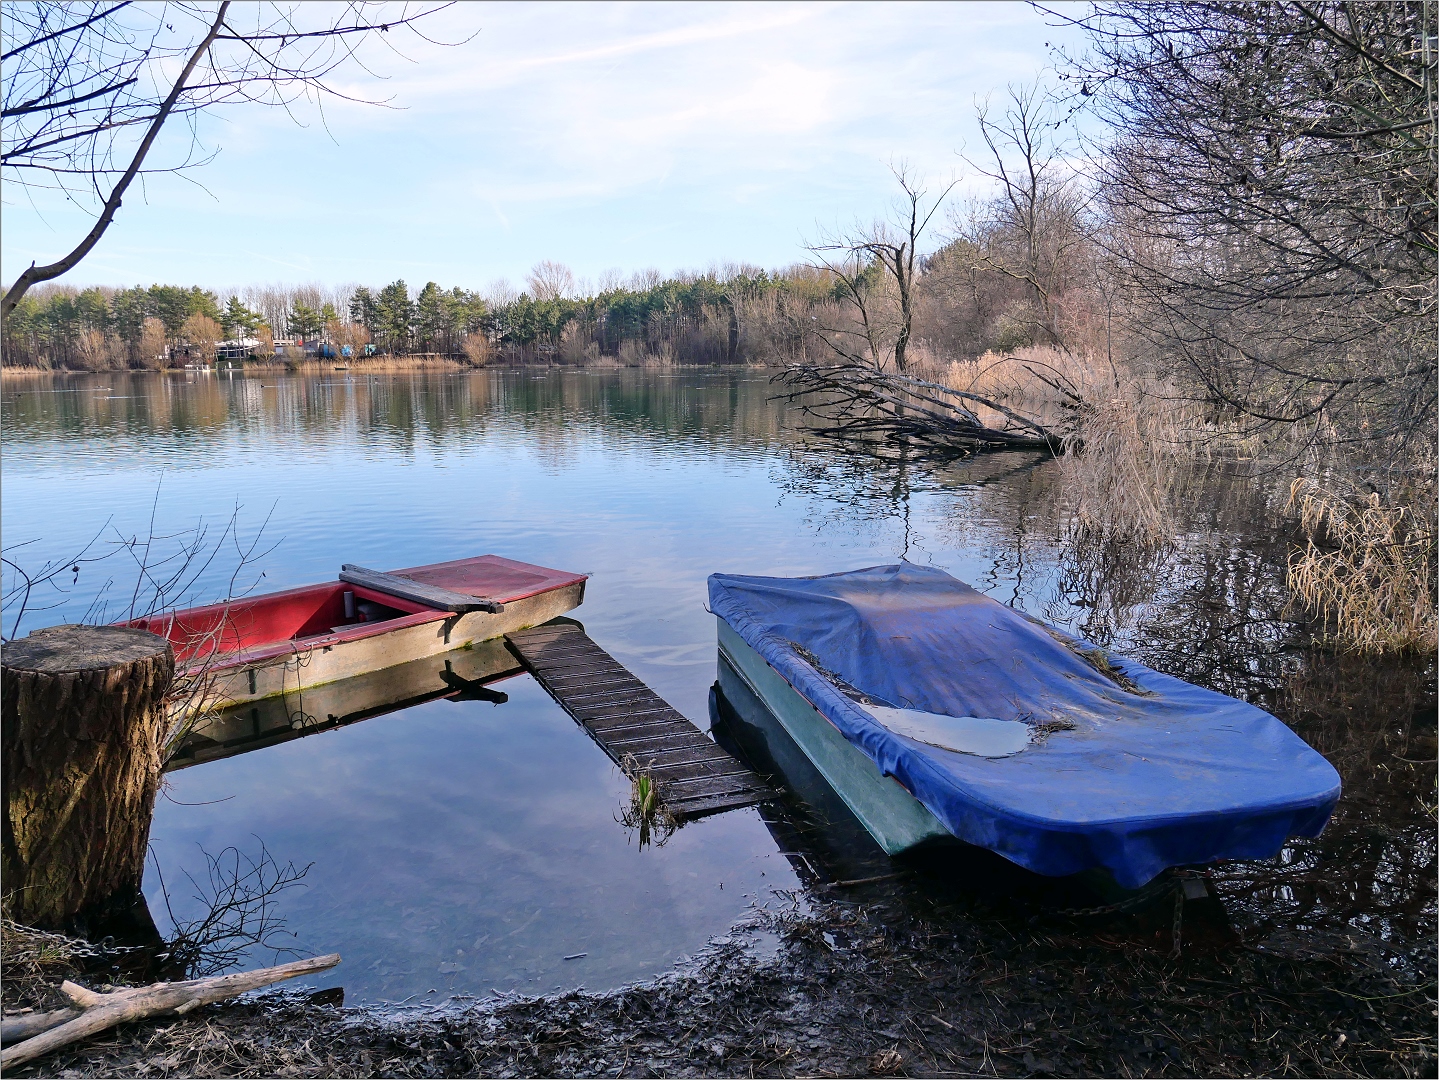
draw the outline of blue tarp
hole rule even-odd
[[[1340,797],[1336,770],[1277,718],[1245,702],[1183,682],[1116,654],[1101,653],[1136,693],[1083,658],[1093,647],[1007,608],[940,570],[903,563],[814,578],[774,578],[715,574],[709,580],[710,608],[883,771],[897,779],[957,837],[1044,875],[1063,875],[1103,866],[1123,887],[1138,887],[1168,867],[1274,856],[1289,836],[1317,836]],[[990,758],[954,752],[893,733],[877,722],[851,694],[855,690],[881,704],[948,715],[1023,720],[1037,732],[1031,745],[1012,757]],[[827,674],[801,658],[798,644]]]

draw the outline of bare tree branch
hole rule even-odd
[[[56,0],[5,3],[0,25],[7,59],[0,161],[10,182],[27,185],[41,173],[77,202],[84,193],[66,177],[84,177],[98,209],[95,225],[69,254],[47,265],[30,265],[0,300],[0,318],[7,316],[32,284],[60,276],[80,262],[106,232],[134,178],[151,172],[178,171],[206,163],[194,125],[197,114],[225,103],[255,103],[288,109],[303,97],[360,100],[326,81],[343,65],[353,61],[363,69],[357,50],[366,39],[403,28],[417,34],[416,23],[451,5],[404,6],[391,13],[388,3],[351,2],[335,6],[181,0],[160,6]],[[152,164],[155,139],[179,116],[191,122],[190,150],[179,163]],[[328,21],[318,27],[297,24],[313,11]],[[144,129],[132,145],[130,130]]]

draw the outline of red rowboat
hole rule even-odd
[[[587,575],[555,570],[489,555],[388,572],[378,572],[347,564],[336,581],[178,611],[127,623],[168,638],[173,644],[178,670],[205,675],[204,707],[212,708],[265,698],[360,675],[471,645],[546,622],[582,603]]]

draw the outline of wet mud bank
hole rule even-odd
[[[127,1027],[86,1047],[13,1071],[14,1076],[743,1076],[751,1075],[1072,1076],[1433,1076],[1433,964],[1428,951],[1409,954],[1361,937],[1318,936],[1301,951],[1247,940],[1227,925],[1217,900],[1189,904],[1181,954],[1173,958],[1169,905],[1134,915],[1085,920],[1031,913],[1024,905],[971,904],[957,910],[927,895],[935,880],[827,891],[864,892],[863,900],[817,899],[808,909],[772,917],[778,954],[760,960],[735,944],[717,947],[684,973],[615,993],[497,1001],[409,1016],[312,1004],[303,994],[274,995],[259,1002],[207,1009],[186,1021]]]

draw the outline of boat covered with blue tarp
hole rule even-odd
[[[936,820],[936,831],[988,849],[1042,875],[1066,875],[1104,867],[1122,887],[1138,888],[1169,867],[1275,856],[1289,837],[1318,835],[1340,797],[1340,780],[1334,768],[1276,717],[1246,702],[1190,684],[1095,647],[998,603],[941,570],[905,563],[819,577],[783,578],[715,574],[709,580],[710,607],[721,621],[721,654],[748,655],[747,680],[771,706],[788,709],[792,731],[830,777],[853,807],[863,807],[860,773],[828,760],[852,746],[873,764],[873,785],[891,777]],[[779,698],[789,696],[839,731],[795,732],[796,711]]]

